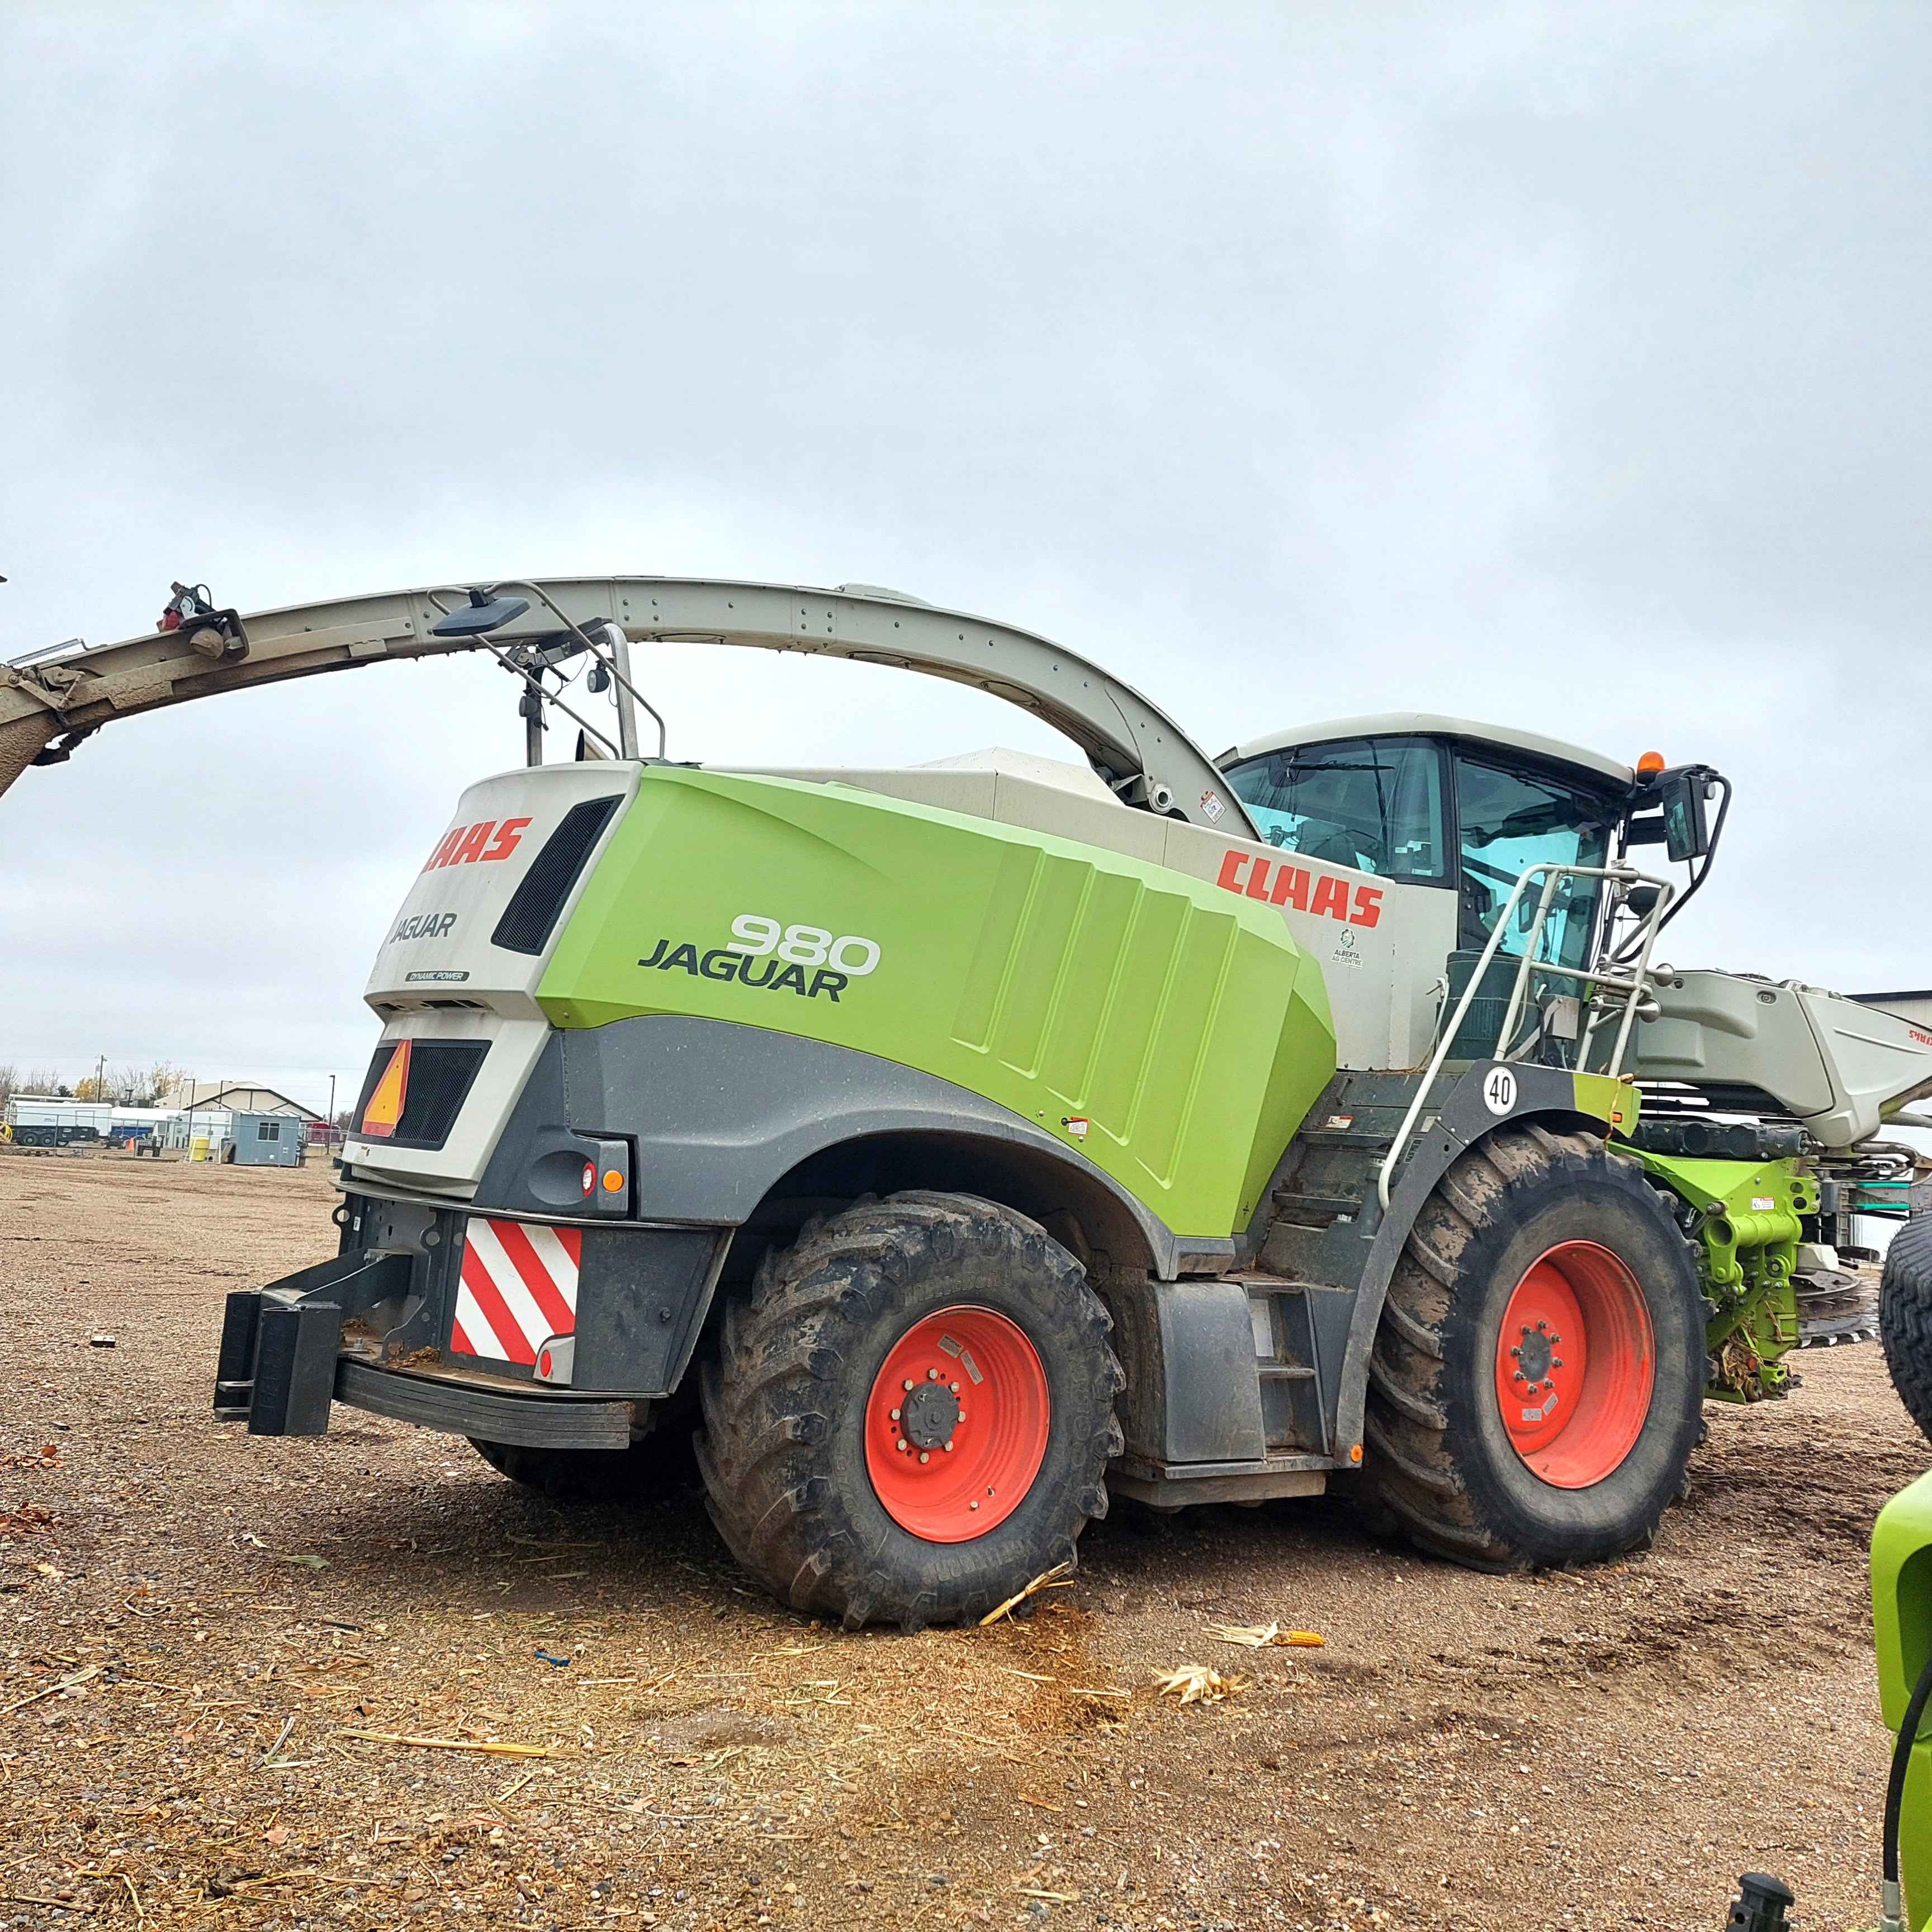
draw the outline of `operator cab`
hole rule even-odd
[[[1479,952],[1521,874],[1539,862],[1600,868],[1609,862],[1640,784],[1633,768],[1580,748],[1529,733],[1431,714],[1400,713],[1336,721],[1270,735],[1236,748],[1218,761],[1264,838],[1287,850],[1455,895],[1456,952]],[[1592,963],[1604,882],[1573,877],[1560,886],[1537,951],[1544,962],[1581,969]],[[1534,890],[1522,897],[1500,947],[1517,954],[1534,920]]]

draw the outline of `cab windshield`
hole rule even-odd
[[[1516,880],[1532,865],[1547,862],[1598,868],[1604,865],[1617,811],[1606,800],[1558,781],[1460,752],[1454,760],[1459,856],[1460,946],[1479,950],[1486,941]],[[1587,966],[1602,882],[1590,879],[1568,879],[1558,888],[1536,952],[1538,959],[1578,968]],[[1540,896],[1540,880],[1526,887],[1501,948],[1520,956]]]

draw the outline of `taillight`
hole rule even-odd
[[[394,1135],[406,1104],[411,1042],[406,1039],[398,1042],[364,1111],[359,1129],[361,1134],[372,1138],[388,1138]]]

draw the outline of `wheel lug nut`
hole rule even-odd
[[[915,1384],[911,1380],[908,1379],[902,1382],[902,1388],[904,1391],[909,1392],[914,1388]]]
[[[896,1421],[901,1418],[902,1412],[900,1408],[895,1407],[890,1412],[890,1419]]]
[[[1512,1346],[1508,1352],[1512,1358],[1520,1358],[1521,1354],[1521,1349],[1520,1346]]]
[[[896,1445],[898,1450],[903,1452],[907,1450],[908,1448],[908,1444],[904,1439],[902,1438],[897,1442]]]
[[[949,1391],[956,1395],[959,1390],[960,1385],[956,1381],[951,1382],[949,1385]]]
[[[952,1441],[949,1440],[943,1444],[944,1450],[946,1453],[952,1453],[954,1446]]]
[[[1552,1358],[1552,1366],[1555,1368],[1559,1368],[1564,1366],[1562,1358]]]
[[[927,1372],[928,1380],[936,1382],[940,1378],[940,1372],[935,1368],[929,1368]]]
[[[929,1461],[929,1452],[922,1451],[919,1454],[918,1460],[922,1464],[927,1464]]]
[[[976,1510],[980,1506],[979,1502],[976,1499],[970,1502],[968,1504],[969,1510]]]

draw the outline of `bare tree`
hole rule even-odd
[[[71,1090],[61,1082],[56,1070],[43,1066],[29,1069],[19,1090],[28,1094],[65,1096]]]
[[[0,1108],[3,1108],[15,1092],[21,1090],[16,1065],[10,1062],[0,1063]]]
[[[165,1060],[157,1060],[150,1068],[145,1078],[148,1096],[142,1104],[154,1107],[163,1105],[169,1095],[178,1088],[189,1084],[190,1077],[184,1069]]]
[[[147,1072],[130,1064],[109,1069],[106,1082],[106,1097],[118,1106],[146,1108],[156,1105],[160,1094],[165,1093],[177,1076],[174,1070],[166,1063],[158,1063]]]

